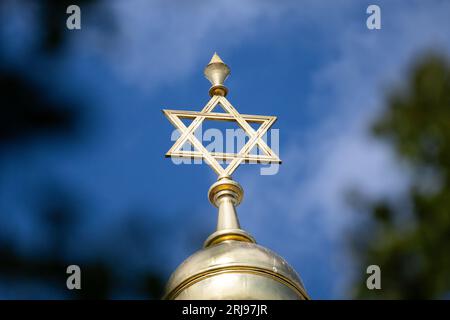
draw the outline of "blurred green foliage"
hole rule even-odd
[[[450,292],[450,67],[447,59],[435,54],[428,54],[415,65],[405,87],[394,91],[388,98],[387,108],[372,128],[375,136],[390,143],[399,159],[411,168],[412,180],[406,198],[395,201],[381,201],[368,204],[371,218],[363,224],[353,242],[361,269],[361,273],[353,293],[355,298],[414,299],[438,299],[448,297]],[[367,290],[365,268],[373,263],[381,267],[381,290]]]

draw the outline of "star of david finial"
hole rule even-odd
[[[211,98],[200,112],[192,111],[168,110],[162,110],[170,122],[178,129],[181,134],[174,144],[166,154],[167,157],[203,159],[217,173],[219,177],[228,177],[238,168],[241,163],[282,163],[279,158],[266,143],[263,138],[269,129],[276,120],[276,116],[265,116],[240,114],[225,97],[229,90],[224,86],[224,82],[230,73],[230,68],[223,62],[216,52],[204,71],[206,78],[211,82],[212,86],[209,91]],[[249,138],[242,148],[238,153],[229,153],[211,152],[206,149],[194,133],[201,125],[204,120],[231,121],[236,122],[242,128]],[[193,151],[181,150],[185,143],[189,143],[194,147]],[[251,152],[256,146],[263,154],[252,154]],[[224,112],[214,112],[214,109],[219,105],[223,108]],[[193,121],[187,127],[182,119],[189,119]],[[227,166],[222,167],[219,161],[227,161]],[[258,129],[254,129],[250,124],[259,124]]]

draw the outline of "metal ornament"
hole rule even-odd
[[[215,53],[205,70],[205,74],[213,85],[210,90],[213,95],[208,102],[200,112],[191,111],[169,110],[165,109],[163,112],[170,122],[179,130],[181,134],[174,144],[166,154],[166,157],[202,159],[214,170],[219,177],[231,176],[241,163],[281,163],[280,159],[265,142],[262,138],[277,119],[275,116],[248,115],[239,113],[226,98],[225,96],[228,91],[223,84],[229,73],[229,69]],[[238,154],[230,153],[209,152],[197,138],[194,133],[201,125],[204,120],[211,120],[236,122],[250,138]],[[195,150],[191,151],[181,150],[186,142],[190,142]],[[259,147],[263,154],[249,154],[255,146]],[[181,119],[191,119],[193,120],[187,128]],[[225,169],[221,166],[218,160],[226,161],[230,161]],[[217,106],[221,106],[225,112],[223,113],[213,112]],[[259,128],[255,131],[249,123],[255,123],[260,124]]]
[[[303,284],[294,269],[282,258],[275,253],[257,244],[254,238],[240,227],[235,207],[239,205],[243,198],[243,188],[231,178],[232,173],[243,163],[281,163],[280,159],[265,142],[262,138],[277,119],[273,116],[249,115],[239,113],[226,98],[228,90],[223,84],[230,73],[230,68],[215,53],[203,72],[212,85],[209,91],[211,98],[200,112],[172,110],[162,110],[166,117],[180,132],[180,136],[166,154],[166,157],[204,159],[219,177],[209,190],[208,196],[211,203],[218,208],[218,221],[216,230],[206,240],[203,248],[183,262],[172,275],[168,282],[165,295],[165,299],[309,299]],[[237,122],[250,139],[238,153],[229,153],[209,152],[197,138],[194,133],[204,120],[212,120]],[[194,147],[194,151],[182,150],[183,145],[188,142]],[[250,153],[256,146],[264,153],[256,155]],[[224,113],[213,112],[218,105],[224,109]],[[191,125],[186,126],[181,119],[192,119]],[[255,131],[250,123],[259,123],[259,128]],[[218,161],[227,161],[228,165],[223,168]]]

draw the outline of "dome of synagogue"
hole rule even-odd
[[[202,249],[193,254],[178,267],[169,279],[166,289],[166,299],[200,299],[211,300],[218,299],[239,300],[244,299],[257,300],[261,299],[268,300],[294,300],[309,299],[302,282],[293,268],[281,257],[270,250],[252,242],[229,240],[225,240]]]

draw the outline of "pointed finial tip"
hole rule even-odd
[[[209,63],[205,68],[204,73],[207,79],[211,82],[212,86],[209,92],[211,96],[217,95],[226,96],[227,92],[228,92],[227,88],[223,84],[226,79],[230,73],[230,69],[222,60],[216,52],[215,52],[212,57]]]
[[[209,63],[208,62],[208,66],[209,64],[218,63],[224,64],[223,60],[220,57],[217,53],[218,52],[215,52],[212,57]]]

